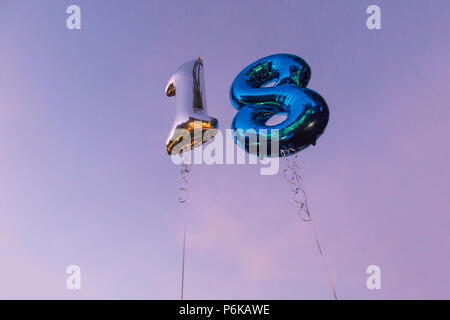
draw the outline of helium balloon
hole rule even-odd
[[[188,62],[179,67],[170,79],[166,87],[166,96],[171,97],[176,97],[176,115],[174,123],[166,144],[166,148],[169,155],[182,153],[211,140],[217,131],[218,125],[218,119],[211,117],[207,114],[203,68],[203,60],[200,58]],[[203,134],[208,130],[208,134]]]
[[[295,153],[311,145],[315,145],[318,138],[325,130],[329,117],[329,110],[326,102],[323,97],[313,90],[306,88],[311,75],[311,70],[309,66],[304,60],[297,56],[289,54],[276,54],[258,60],[251,64],[241,71],[232,84],[230,92],[231,103],[238,111],[231,125],[235,132],[235,142],[249,153],[255,153],[260,157],[260,141],[270,141],[273,129],[278,130],[279,138],[279,152],[272,156],[287,156]],[[283,115],[287,118],[277,125],[267,125],[267,121],[275,115]],[[248,131],[255,131],[258,139],[251,142],[244,134]],[[274,82],[272,87],[267,85]]]

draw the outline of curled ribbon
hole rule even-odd
[[[181,178],[181,184],[179,188],[179,192],[180,192],[178,199],[179,203],[183,203],[187,201],[189,197],[188,188],[188,182],[187,177],[192,168],[192,164],[186,165],[188,164],[182,164],[182,169],[180,170]]]
[[[308,207],[308,198],[302,184],[302,178],[299,172],[300,171],[300,167],[298,163],[297,152],[291,156],[286,158],[286,166],[283,172],[283,176],[288,183],[293,194],[294,200],[298,207],[298,215],[301,220],[308,222],[313,222],[313,220]],[[336,292],[328,266],[321,246],[314,226],[313,224],[313,229],[315,241],[325,269],[327,273],[329,284],[335,300],[339,300],[338,299]],[[288,153],[293,150],[283,151],[285,150],[279,152]],[[282,156],[286,156],[283,153]]]

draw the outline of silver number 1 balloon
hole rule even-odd
[[[180,66],[170,79],[166,87],[166,96],[171,97],[176,96],[176,114],[174,124],[167,141],[166,146],[169,155],[176,154],[187,151],[208,141],[214,136],[218,127],[218,119],[211,117],[207,114],[203,68],[203,60],[199,57],[198,59],[190,61]],[[208,135],[203,133],[209,129]],[[197,137],[197,132],[202,134]]]

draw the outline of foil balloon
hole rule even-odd
[[[179,67],[170,79],[165,90],[166,96],[176,98],[176,115],[175,120],[166,144],[166,148],[169,155],[182,153],[202,144],[212,139],[216,132],[218,125],[218,119],[210,117],[207,113],[203,67],[203,60],[200,58],[188,62]],[[203,134],[208,130],[208,134]]]
[[[304,60],[297,56],[289,54],[276,54],[258,60],[243,69],[232,83],[230,95],[232,105],[238,110],[232,124],[235,134],[235,142],[249,153],[255,153],[260,156],[260,141],[271,141],[271,137],[276,131],[279,136],[279,151],[271,156],[287,156],[295,153],[311,145],[315,145],[318,138],[325,130],[329,117],[329,111],[326,101],[315,91],[306,88],[311,75],[311,70],[309,66]],[[275,115],[284,115],[287,119],[276,125],[269,125],[265,124]],[[252,141],[245,136],[248,131],[256,132],[257,138]],[[269,83],[274,83],[272,87],[268,86]]]

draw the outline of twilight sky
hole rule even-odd
[[[229,128],[235,112],[229,101],[229,88],[235,76],[250,63],[269,54],[285,52],[302,56],[313,69],[309,87],[324,96],[330,108],[330,124],[316,145],[299,154],[311,211],[340,299],[393,299],[430,298],[450,299],[448,272],[450,268],[450,220],[449,119],[450,81],[449,0],[417,1],[308,1],[204,0],[176,1],[0,0],[0,298],[77,298],[179,299],[182,231],[184,218],[188,221],[185,297],[191,299],[332,299],[328,283],[313,237],[312,225],[299,221],[289,188],[281,175],[261,176],[257,165],[195,165],[190,175],[190,200],[182,208],[177,202],[179,171],[167,155],[164,144],[174,117],[175,103],[164,96],[164,87],[177,66],[200,55],[204,60],[209,114],[219,119],[220,129]],[[65,9],[75,3],[82,9],[82,30],[67,30]],[[366,29],[367,5],[379,4],[382,12],[382,31]],[[73,263],[81,267],[82,287],[80,291],[66,289],[66,268]],[[366,289],[366,268],[373,263],[381,267],[381,290]]]

